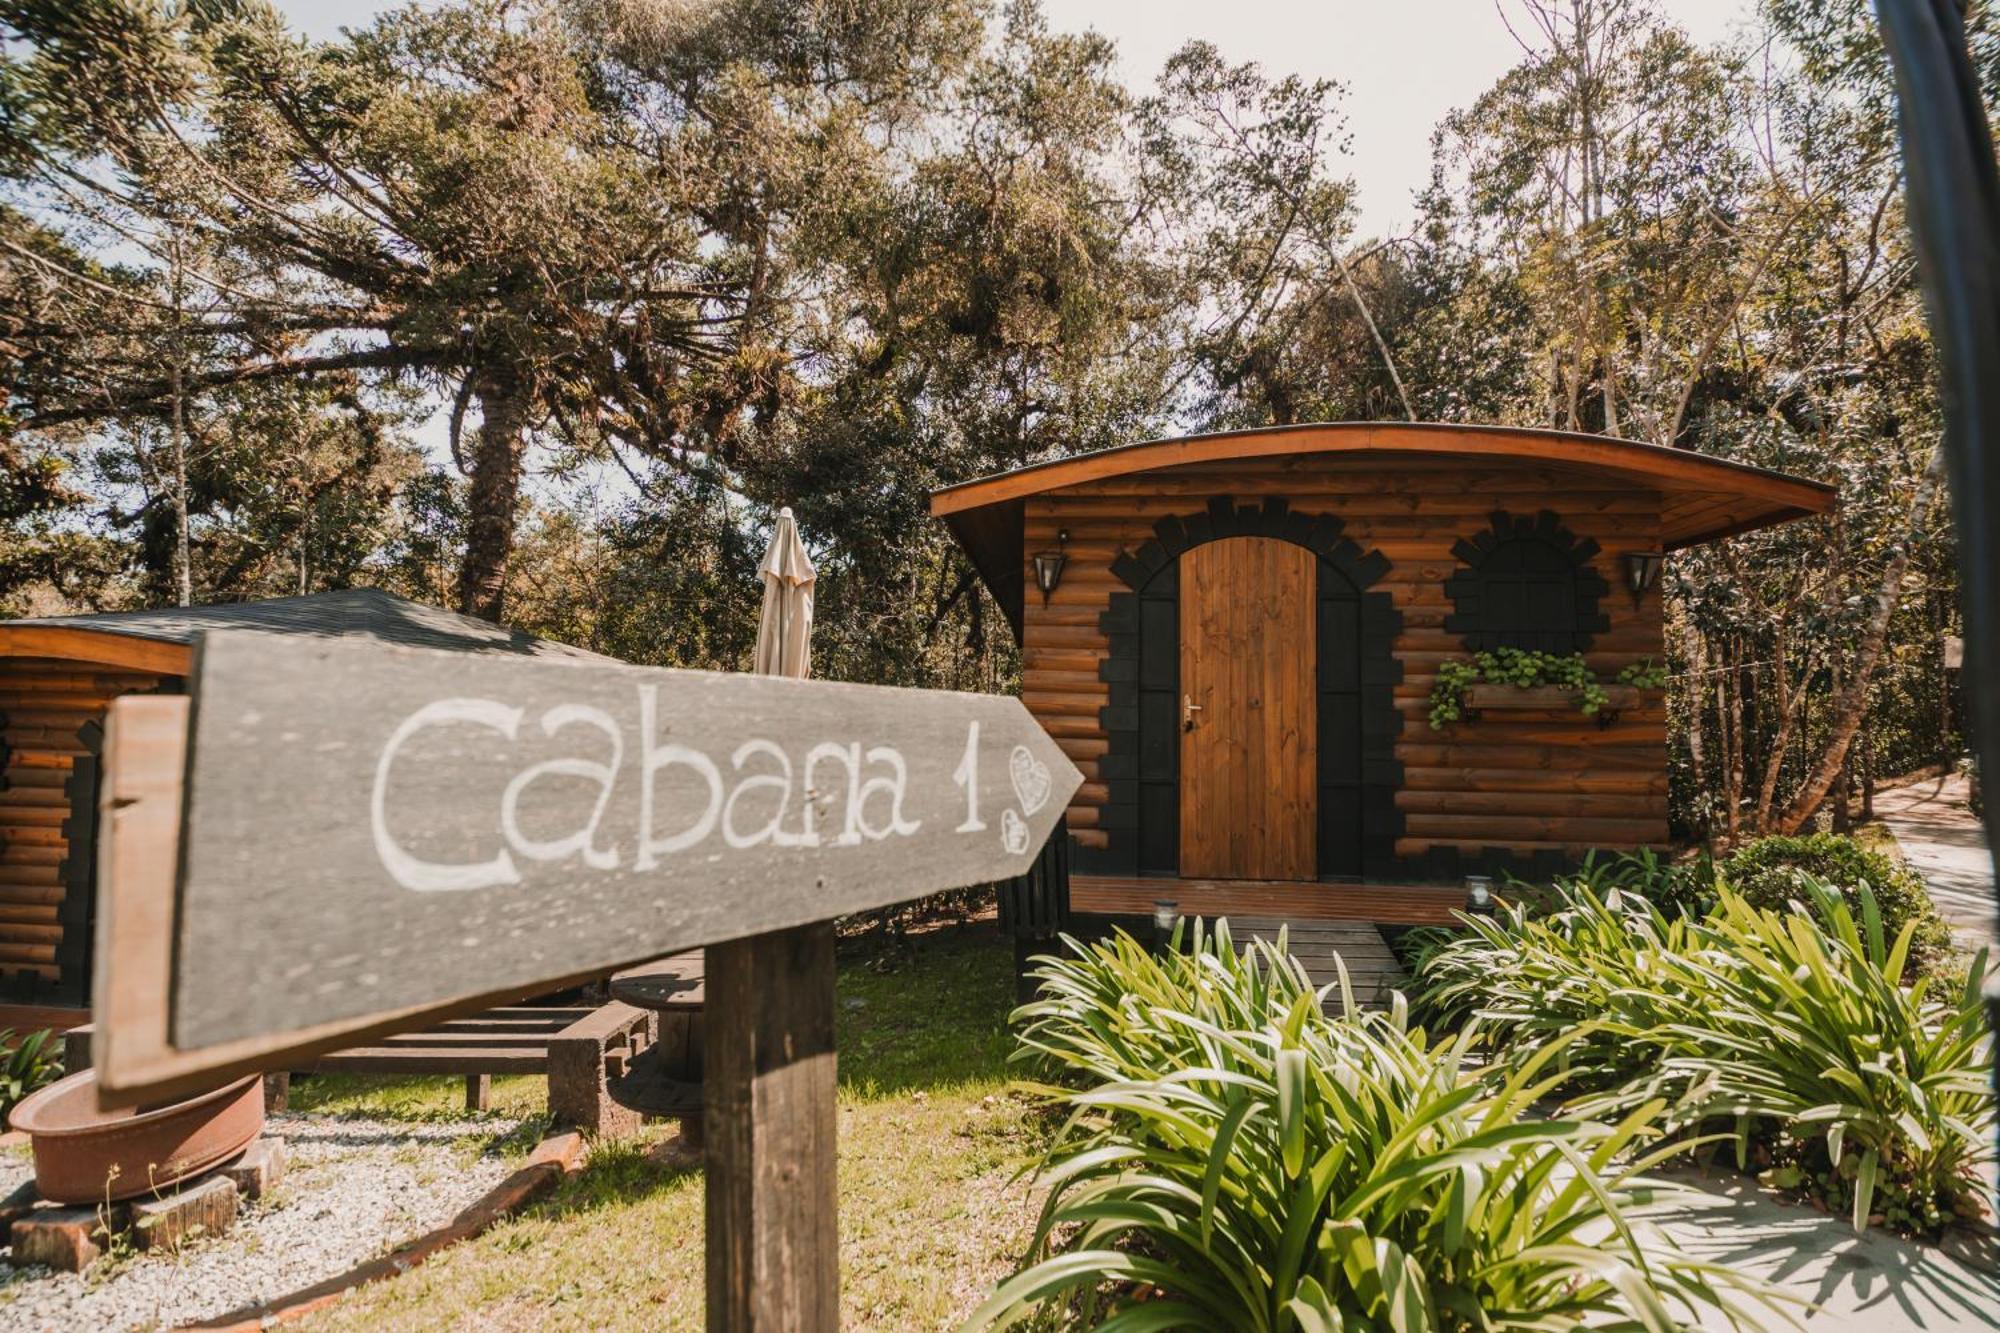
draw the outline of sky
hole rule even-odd
[[[1469,104],[1519,58],[1519,50],[1491,0],[1044,0],[1052,27],[1069,30],[1093,29],[1115,40],[1127,85],[1148,91],[1170,53],[1197,37],[1213,43],[1232,62],[1256,61],[1272,74],[1337,80],[1348,89],[1344,104],[1352,139],[1349,153],[1332,165],[1357,182],[1362,235],[1400,234],[1414,215],[1413,197],[1429,180],[1431,132],[1451,109]],[[297,28],[323,38],[393,6],[368,0],[276,0]],[[1750,0],[1661,0],[1661,7],[1698,41],[1719,41],[1746,20]]]

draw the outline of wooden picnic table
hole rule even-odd
[[[628,1004],[664,1013],[684,1010],[698,1013],[705,1000],[705,952],[696,950],[655,960],[612,975],[609,990],[613,998]]]

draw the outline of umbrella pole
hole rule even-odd
[[[820,1333],[838,1328],[838,1232],[834,926],[830,919],[708,947],[706,963],[704,1074],[705,1095],[706,1326],[710,1333]],[[789,509],[783,509],[763,566],[767,589],[757,655],[759,669],[798,676],[807,674],[803,650],[810,604],[796,580],[812,576]]]

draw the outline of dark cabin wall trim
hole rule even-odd
[[[1601,548],[1595,539],[1578,539],[1553,510],[1544,509],[1532,518],[1495,510],[1490,516],[1490,527],[1456,542],[1451,550],[1464,566],[1444,581],[1443,588],[1455,608],[1443,621],[1446,631],[1461,636],[1468,651],[1486,651],[1505,646],[1539,649],[1564,655],[1589,651],[1595,635],[1609,631],[1610,620],[1598,608],[1610,587],[1592,565]],[[1571,570],[1572,623],[1554,632],[1523,630],[1519,635],[1492,627],[1482,615],[1482,587],[1485,565],[1504,547],[1517,542],[1533,542],[1544,547]]]
[[[1142,790],[1140,745],[1142,705],[1159,706],[1149,695],[1162,693],[1178,709],[1178,685],[1142,679],[1142,635],[1148,619],[1157,619],[1161,602],[1178,612],[1177,561],[1188,550],[1211,541],[1240,536],[1272,537],[1305,547],[1351,585],[1360,602],[1361,875],[1372,877],[1400,872],[1394,847],[1405,826],[1394,799],[1403,775],[1394,750],[1405,720],[1393,697],[1404,670],[1394,646],[1404,621],[1389,592],[1368,590],[1390,571],[1390,561],[1378,551],[1366,551],[1343,534],[1344,522],[1335,515],[1294,512],[1283,497],[1270,497],[1255,505],[1237,505],[1231,496],[1217,495],[1200,512],[1164,517],[1153,526],[1154,536],[1134,550],[1121,551],[1110,568],[1129,591],[1112,593],[1098,623],[1109,644],[1098,670],[1110,697],[1099,717],[1109,745],[1098,766],[1108,794],[1099,819],[1108,844],[1103,848],[1075,847],[1072,864],[1079,874],[1169,874],[1159,847],[1141,849],[1141,812]],[[1161,785],[1161,770],[1148,770],[1144,787]]]
[[[64,888],[58,918],[63,934],[55,955],[60,978],[47,999],[86,1007],[90,1003],[95,932],[97,825],[99,809],[104,725],[93,719],[77,731],[82,752],[76,755],[63,790],[70,810],[60,827],[65,841],[65,854],[57,872]]]

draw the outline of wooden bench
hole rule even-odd
[[[660,1023],[654,1013],[615,1001],[601,1006],[503,1006],[420,1030],[390,1035],[368,1045],[338,1050],[294,1065],[292,1072],[322,1071],[400,1075],[463,1075],[468,1110],[488,1109],[492,1075],[535,1074],[547,1076],[549,1110],[556,1120],[596,1134],[624,1133],[639,1127],[640,1117],[611,1101],[606,1092],[607,1079],[620,1075],[633,1057],[653,1043]],[[73,1029],[65,1052],[69,1071],[89,1066],[92,1026]],[[267,1104],[283,1110],[289,1074],[267,1075]]]
[[[548,1077],[550,1113],[558,1120],[595,1133],[614,1133],[636,1128],[639,1120],[603,1095],[607,1072],[616,1070],[652,1042],[656,1024],[648,1012],[615,1001],[602,1006],[506,1006],[320,1056],[304,1067],[319,1071],[388,1074],[459,1074],[465,1077],[467,1109],[487,1110],[493,1074],[540,1074]]]

